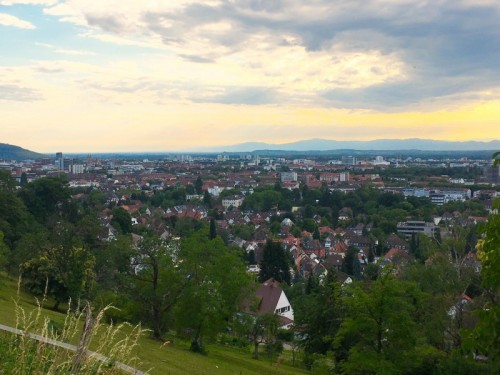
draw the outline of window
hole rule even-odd
[[[290,311],[290,306],[285,306],[285,307],[278,309],[277,308],[275,312],[279,314],[286,313],[284,312]]]

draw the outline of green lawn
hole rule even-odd
[[[287,358],[278,368],[267,359],[255,360],[251,358],[251,350],[237,349],[214,344],[207,347],[209,355],[202,355],[193,353],[188,350],[188,343],[179,340],[175,340],[167,345],[163,345],[159,342],[145,336],[140,339],[138,347],[135,353],[140,363],[137,367],[144,371],[149,370],[150,374],[166,375],[197,374],[237,374],[253,374],[257,375],[266,374],[306,374],[307,370],[291,367],[287,353],[283,353]],[[15,326],[16,322],[14,299],[28,312],[34,310],[37,306],[34,296],[21,292],[18,296],[16,282],[0,275],[0,324]],[[65,315],[54,311],[44,309],[43,314],[56,322],[63,323]]]

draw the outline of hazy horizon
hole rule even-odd
[[[203,154],[214,154],[224,152],[235,153],[259,151],[309,152],[323,152],[327,151],[338,152],[346,151],[369,152],[415,151],[428,152],[472,152],[497,151],[500,147],[500,140],[484,141],[478,141],[474,140],[454,142],[417,138],[409,139],[377,139],[366,141],[341,141],[325,139],[312,139],[302,140],[295,142],[285,143],[244,142],[239,144],[171,150],[166,149],[162,150],[147,149],[131,151],[127,149],[111,151],[107,150],[79,151],[65,150],[61,148],[44,151],[29,149],[31,151],[49,155],[58,152],[62,152],[67,155],[75,155],[92,153],[97,154],[163,154],[180,153]],[[23,145],[10,145],[27,149]]]

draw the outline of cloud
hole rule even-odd
[[[96,55],[94,54],[96,53],[89,51],[81,50],[69,49],[61,48],[50,44],[44,43],[40,43],[36,42],[35,45],[48,48],[52,50],[57,53],[69,55],[86,56]]]
[[[8,6],[17,5],[45,5],[45,6],[49,5],[53,5],[57,3],[57,0],[0,0],[0,5]]]
[[[192,101],[209,100],[231,103],[228,93],[238,102],[258,103],[257,91],[273,93],[272,97],[261,96],[262,104],[272,102],[284,105],[302,103],[385,110],[394,107],[403,108],[437,101],[445,106],[452,105],[451,101],[464,100],[481,92],[500,86],[500,48],[494,48],[500,41],[500,29],[497,25],[500,14],[500,2],[493,0],[441,0],[435,3],[424,0],[357,0],[343,1],[317,0],[304,2],[299,0],[215,0],[211,1],[175,0],[160,2],[142,2],[134,0],[106,0],[96,1],[63,0],[45,7],[44,13],[79,26],[81,36],[125,47],[142,47],[155,50],[164,55],[158,60],[163,62],[167,56],[176,63],[165,62],[179,73],[171,77],[161,75],[166,80],[173,79],[176,93],[182,83],[197,92],[191,94],[185,90],[182,97]],[[75,49],[59,49],[60,53],[86,53]]]
[[[7,26],[9,26],[24,29],[36,29],[36,26],[29,22],[8,14],[2,13],[0,13],[0,25]]]
[[[246,87],[240,88],[234,87],[236,88],[221,88],[224,92],[220,94],[216,93],[192,98],[193,102],[204,103],[237,104],[256,105],[276,104],[280,99],[280,95],[278,95],[277,91],[263,87]]]
[[[15,84],[0,84],[0,101],[18,101],[25,102],[41,100],[42,98],[41,94],[35,90]]]

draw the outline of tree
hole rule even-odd
[[[356,270],[356,264],[359,264],[357,257],[359,252],[357,248],[353,246],[349,246],[346,252],[342,267],[343,271],[349,275],[353,276],[357,273]]]
[[[212,240],[216,238],[217,234],[216,226],[215,221],[212,217],[210,221],[209,235],[209,239]]]
[[[339,355],[345,355],[340,360],[343,373],[351,374],[368,373],[398,373],[397,369],[403,367],[408,356],[415,351],[418,331],[416,317],[423,297],[414,283],[396,280],[392,274],[388,272],[380,276],[373,282],[355,285],[344,299],[347,309],[347,317],[343,322],[335,340],[335,346]]]
[[[414,263],[405,267],[401,276],[404,281],[414,282],[426,296],[421,314],[421,324],[419,330],[430,344],[439,349],[444,350],[450,347],[457,349],[461,346],[462,339],[463,320],[461,314],[449,315],[450,308],[457,305],[457,301],[461,300],[464,293],[473,280],[474,272],[471,268],[465,269],[458,274],[454,265],[446,254],[438,253],[433,256],[431,264]]]
[[[132,265],[129,269],[127,278],[128,292],[130,297],[137,302],[142,316],[151,323],[153,338],[161,339],[172,321],[172,312],[182,292],[182,288],[184,284],[183,277],[177,268],[179,246],[177,242],[164,240],[151,235],[146,235],[139,243],[131,257]]]
[[[480,232],[482,236],[477,245],[478,255],[482,265],[481,271],[482,281],[482,285],[485,291],[485,296],[481,307],[478,311],[479,315],[479,322],[473,331],[469,333],[465,347],[470,351],[474,351],[486,355],[489,363],[496,369],[500,368],[500,332],[498,328],[500,325],[500,214],[491,214],[488,221],[484,226],[480,227]],[[495,165],[500,164],[500,153],[494,153]],[[495,208],[500,208],[499,200],[495,201]]]
[[[5,170],[0,170],[0,190],[6,190],[4,191],[14,192],[16,188],[16,183],[10,172]]]
[[[44,177],[27,184],[24,188],[20,190],[19,195],[24,202],[27,208],[40,223],[45,224],[50,217],[57,213],[62,213],[61,209],[68,200],[70,195],[67,178],[63,175],[56,177]]]
[[[320,239],[320,234],[317,226],[314,230],[313,235],[313,239],[318,240]]]
[[[201,195],[203,192],[203,182],[200,176],[198,176],[195,182],[195,187],[194,185],[197,194]]]
[[[335,272],[328,272],[326,277],[321,284],[316,277],[309,277],[305,291],[305,294],[296,299],[295,308],[295,323],[299,327],[303,337],[302,343],[306,357],[306,364],[309,368],[312,365],[314,353],[324,354],[333,349],[333,342],[344,317],[344,303],[341,297],[341,288],[339,283],[336,279]]]
[[[249,284],[250,280],[243,260],[238,253],[232,252],[225,246],[223,240],[219,237],[209,241],[207,230],[201,229],[183,241],[179,255],[178,267],[184,281],[182,291],[175,309],[176,323],[179,334],[189,332],[191,340],[191,350],[197,352],[204,352],[204,340],[211,338],[225,327],[229,318],[233,316],[244,294],[244,290]]]
[[[29,214],[22,200],[17,197],[14,192],[10,190],[9,183],[5,183],[0,182],[0,229],[4,234],[5,243],[12,249],[22,236],[24,234],[33,226],[33,219]]]
[[[243,319],[246,327],[247,334],[254,348],[253,353],[253,359],[259,359],[259,348],[260,344],[264,343],[271,346],[276,339],[277,331],[278,333],[279,316],[273,313],[267,313],[261,316],[244,315],[241,319]]]
[[[188,184],[185,189],[186,189],[186,194],[195,194],[196,192],[195,188],[192,184]]]
[[[21,272],[24,286],[32,293],[40,295],[44,294],[46,288],[47,294],[55,299],[54,309],[57,309],[61,302],[66,302],[70,299],[77,301],[81,298],[88,297],[93,286],[95,276],[94,271],[95,259],[89,251],[81,247],[64,248],[63,246],[52,246],[43,250],[40,255],[29,260],[21,265]]]
[[[276,241],[268,240],[263,250],[263,258],[260,264],[259,281],[263,282],[273,277],[277,282],[285,282],[289,285],[291,281],[290,268],[290,257],[285,252],[280,242]]]
[[[4,235],[3,232],[0,231],[0,270],[3,270],[6,265],[7,261],[8,251],[9,250],[7,246],[4,242],[3,239],[4,239]]]
[[[203,198],[203,203],[209,208],[213,207],[212,206],[212,199],[210,193],[209,194],[208,190],[205,190]]]
[[[21,187],[25,187],[28,183],[27,175],[24,171],[21,175],[20,181],[20,185]]]
[[[96,283],[103,289],[119,292],[124,291],[129,284],[130,280],[126,278],[131,274],[131,265],[134,255],[137,255],[138,248],[133,246],[131,235],[123,235],[119,234],[115,240],[109,242],[104,246],[94,249],[93,253],[96,259],[95,271],[96,275]]]
[[[115,207],[112,212],[112,216],[111,223],[119,232],[123,234],[127,234],[132,232],[132,220],[130,214],[124,208],[120,207]]]
[[[439,248],[437,241],[429,237],[422,233],[419,233],[417,237],[417,254],[419,255],[419,259],[423,260],[427,259],[432,256],[438,252]]]

